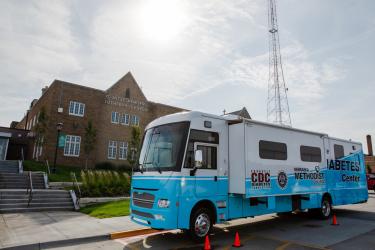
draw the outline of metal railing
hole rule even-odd
[[[79,184],[77,180],[76,175],[73,171],[71,174],[73,187],[78,192],[76,196],[77,197],[76,204],[78,206],[79,206],[79,202],[81,197],[81,192]]]
[[[30,171],[29,170],[28,175],[29,183],[26,194],[29,194],[28,200],[28,204],[27,207],[29,207],[31,202],[33,198],[33,187],[32,176],[32,172]]]

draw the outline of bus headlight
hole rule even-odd
[[[161,208],[168,208],[170,203],[171,202],[167,199],[159,199],[158,203],[158,207]]]

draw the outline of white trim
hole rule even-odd
[[[66,135],[64,147],[64,153],[63,151],[64,156],[71,157],[79,157],[80,153],[81,140],[81,136],[71,135]],[[73,153],[70,153],[72,146],[73,148]],[[78,152],[76,155],[77,146],[78,148]],[[72,138],[74,138],[74,142],[73,143]],[[79,142],[77,142],[77,140],[79,137]],[[67,149],[66,151],[66,147],[68,147]],[[68,139],[69,137],[69,141]]]
[[[120,122],[120,113],[115,111],[112,111],[111,114],[111,123],[114,124],[119,124]],[[114,116],[115,119],[113,119],[113,114],[115,114],[115,118]]]
[[[70,101],[69,104],[68,111],[69,115],[81,117],[84,117],[85,111],[85,104],[77,101]],[[76,106],[77,105],[78,107],[77,112],[75,112]],[[83,112],[81,115],[80,111],[82,107]],[[73,109],[71,112],[71,107],[73,104]]]
[[[0,133],[0,137],[5,137],[9,138],[13,135],[11,133],[1,132]]]
[[[117,141],[109,140],[107,150],[107,158],[111,160],[116,160],[117,158],[117,149],[118,145]],[[111,150],[111,156],[110,153],[110,148]]]

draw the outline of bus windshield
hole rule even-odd
[[[173,123],[162,125],[148,129],[145,133],[139,159],[139,167],[135,170],[140,172],[147,171],[159,171],[160,174],[163,171],[180,171],[189,128],[190,122],[180,122],[176,123]]]

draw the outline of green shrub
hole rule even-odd
[[[98,171],[81,171],[81,175],[82,183],[81,188],[82,196],[87,197],[94,197],[117,196],[123,196],[129,194],[130,186],[130,178],[128,174],[115,171],[102,171],[96,170]]]
[[[95,166],[95,169],[98,170],[117,170],[117,166],[114,164],[110,162],[99,162],[101,163],[97,163]]]

